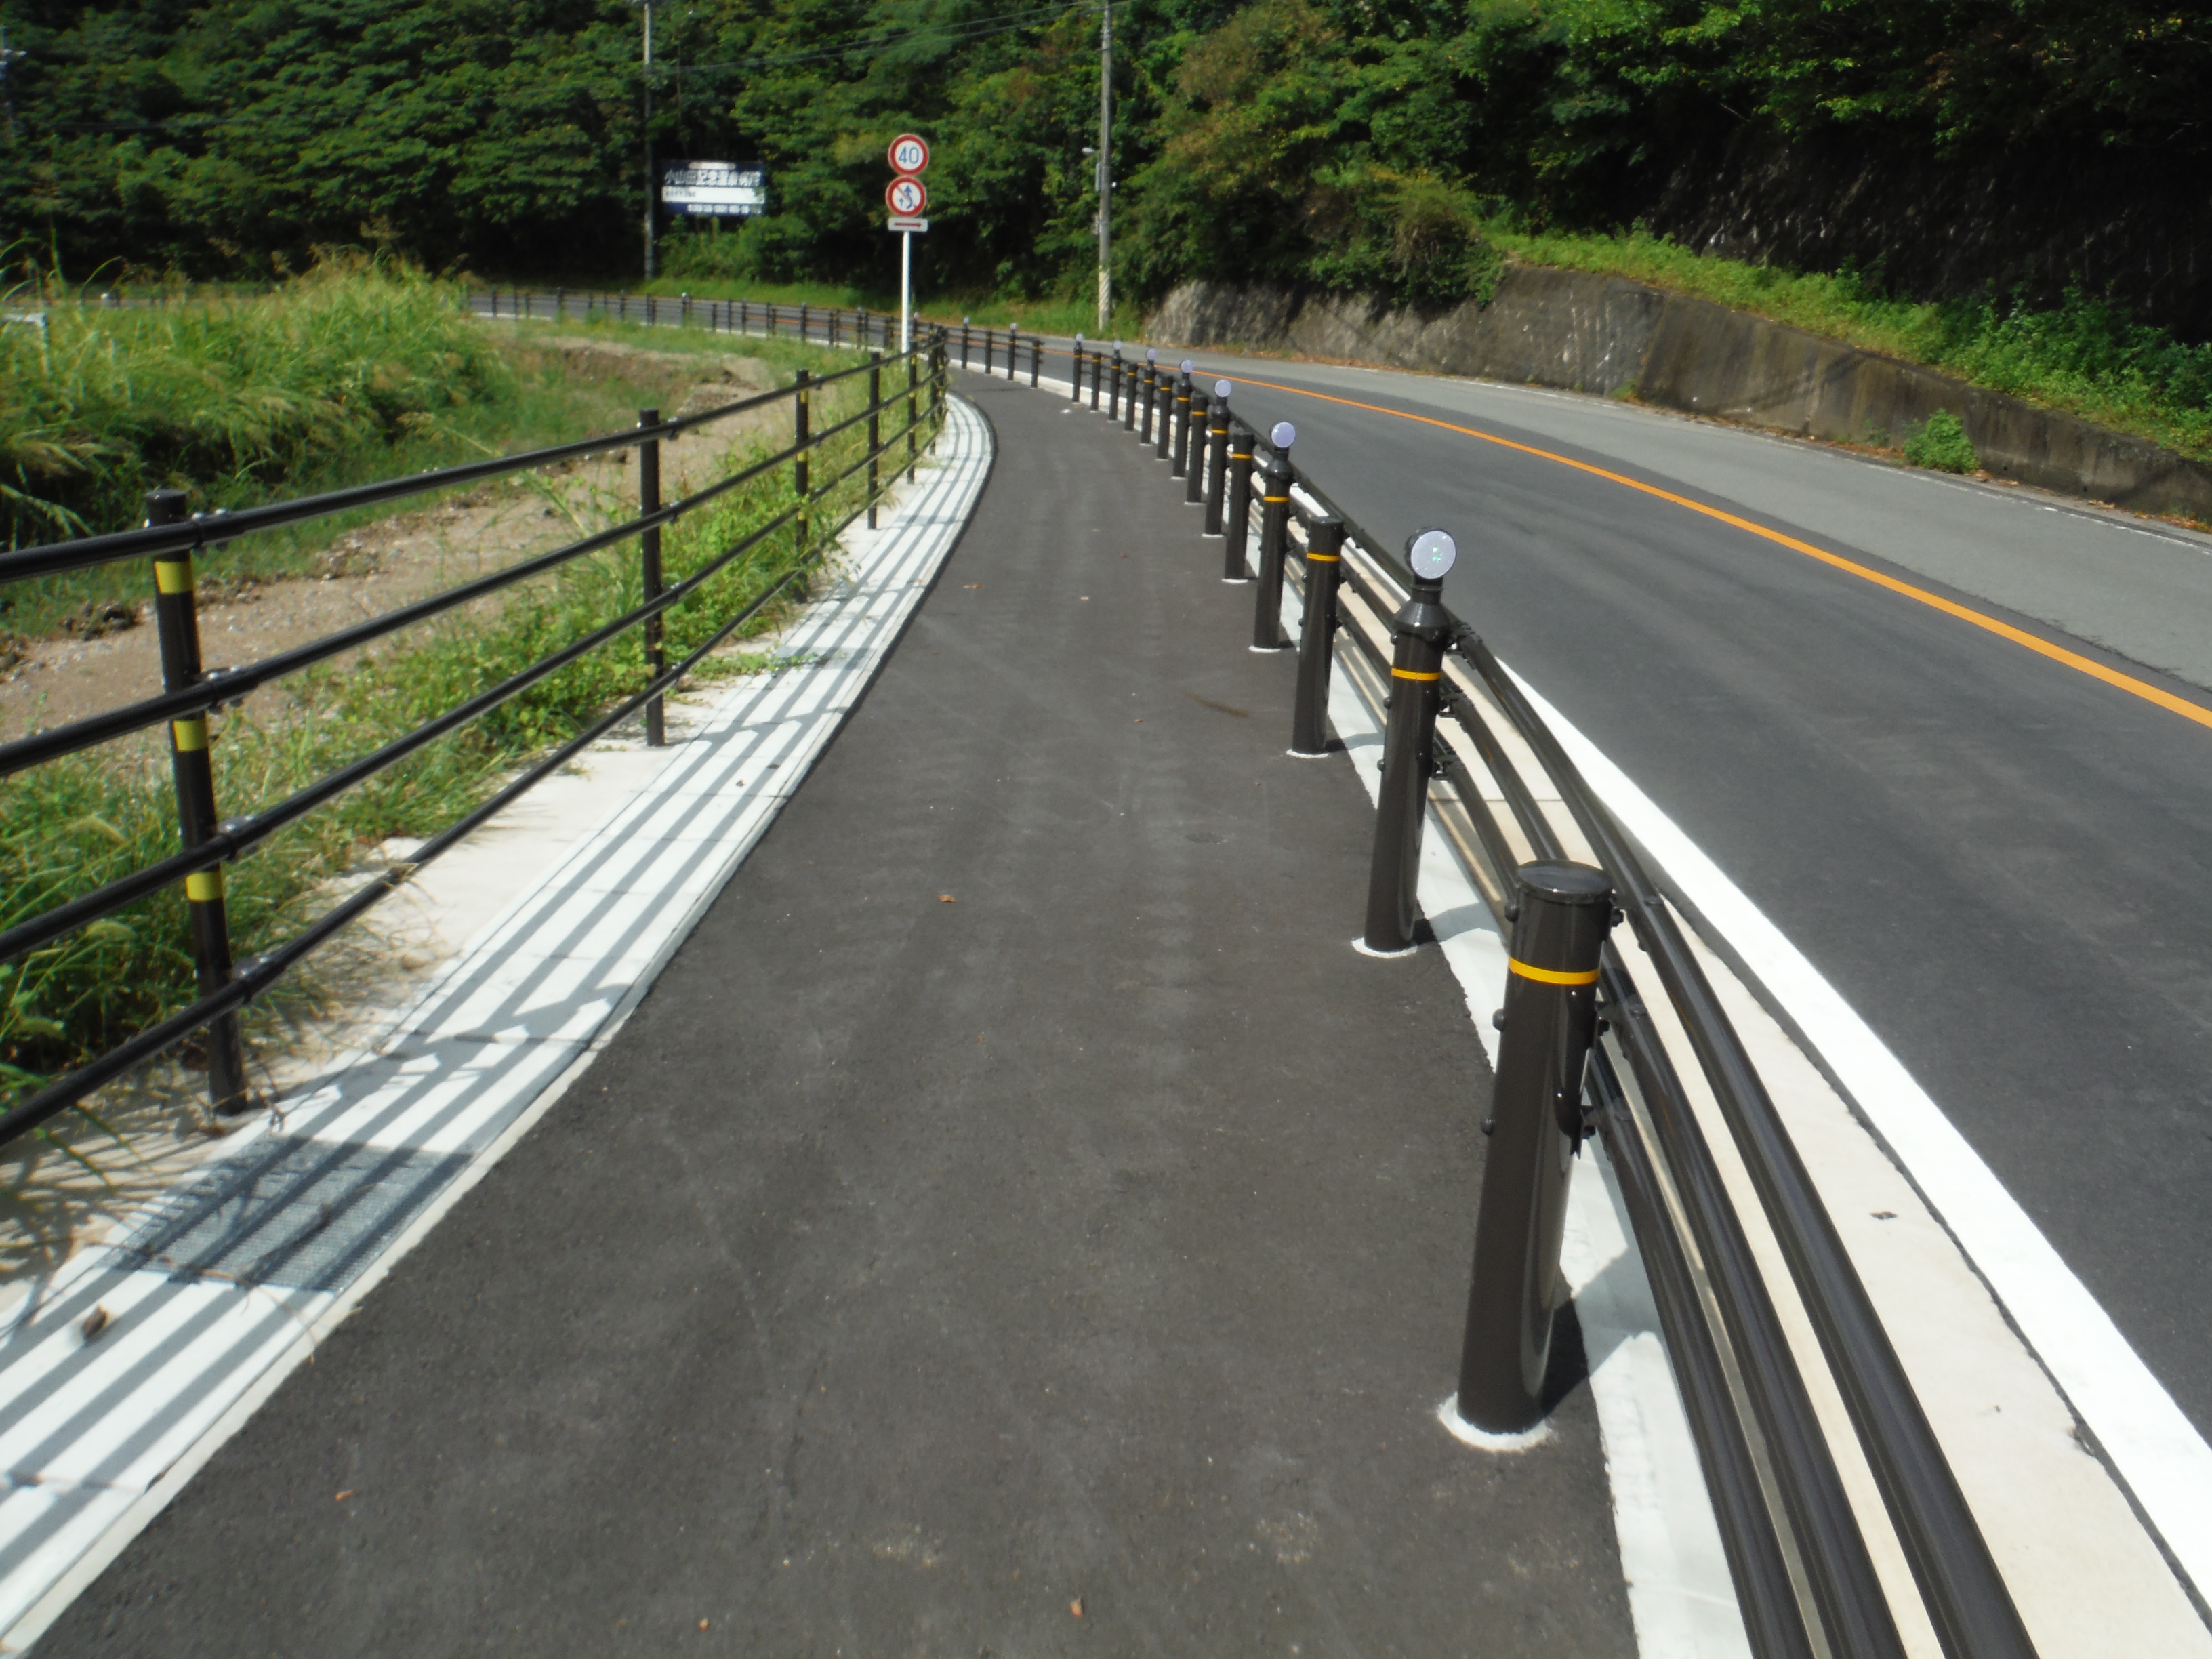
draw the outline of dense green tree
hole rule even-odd
[[[1746,133],[1782,143],[1844,141],[1927,167],[1966,167],[2026,146],[2140,159],[2145,172],[2203,167],[2212,38],[2203,9],[2148,0],[1121,0],[1115,166],[1121,283],[1146,295],[1197,273],[1386,289],[1414,301],[1480,292],[1491,264],[1472,227],[1480,204],[1562,223],[1629,218],[1668,176]],[[614,0],[0,0],[10,45],[26,54],[8,76],[12,118],[0,151],[0,235],[81,278],[105,261],[232,274],[299,264],[319,242],[386,245],[432,264],[541,276],[634,272],[647,132],[636,7]],[[1093,254],[1097,6],[1012,0],[665,0],[659,8],[650,137],[658,154],[768,161],[774,211],[741,231],[673,237],[681,268],[881,281],[884,144],[909,126],[935,143],[927,274],[936,283],[1028,294],[1085,289]]]

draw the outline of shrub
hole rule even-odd
[[[1948,410],[1937,410],[1919,431],[1907,439],[1904,447],[1905,457],[1909,465],[1957,474],[1966,474],[1980,471],[1981,461],[1958,417]]]

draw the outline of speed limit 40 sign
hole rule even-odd
[[[912,217],[921,215],[926,209],[927,199],[927,191],[920,179],[907,175],[893,179],[885,191],[885,199],[893,215],[902,217]]]
[[[889,162],[894,172],[902,175],[919,175],[929,166],[930,152],[927,144],[920,136],[909,133],[899,136],[892,141],[888,152]]]

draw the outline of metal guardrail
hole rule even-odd
[[[1754,1653],[1763,1659],[1899,1659],[1905,1646],[1807,1386],[1682,1078],[1692,1066],[1712,1093],[1785,1260],[1943,1651],[1953,1659],[2027,1659],[2033,1644],[1872,1302],[1753,1061],[1707,977],[1657,871],[1611,814],[1474,628],[1443,607],[1435,532],[1392,554],[1291,460],[1291,430],[1260,434],[1179,370],[1077,343],[1066,389],[1152,449],[1206,511],[1205,534],[1224,533],[1224,574],[1256,579],[1253,645],[1285,647],[1279,610],[1286,586],[1304,596],[1291,748],[1322,753],[1332,664],[1370,682],[1385,708],[1385,750],[1364,945],[1379,954],[1413,946],[1418,851],[1431,811],[1509,944],[1510,963],[1457,1409],[1480,1428],[1506,1432],[1536,1421],[1555,1292],[1566,1163],[1583,1137],[1603,1140],[1646,1267]],[[1674,1053],[1610,929],[1627,923],[1688,1043]],[[1597,862],[1578,866],[1512,756],[1531,756]]]
[[[0,778],[164,724],[169,728],[182,850],[0,932],[0,961],[15,959],[177,883],[185,888],[199,996],[188,1006],[65,1075],[43,1084],[0,1112],[0,1146],[38,1129],[137,1065],[204,1029],[209,1035],[210,1097],[219,1113],[250,1105],[236,1014],[312,951],[608,731],[643,712],[650,744],[663,743],[662,701],[713,650],[803,576],[848,526],[865,514],[872,526],[883,489],[884,458],[904,444],[890,472],[911,471],[921,443],[942,424],[948,365],[944,331],[932,329],[921,344],[819,377],[800,369],[793,385],[670,420],[648,409],[629,430],[235,512],[188,515],[181,491],[154,491],[144,527],[0,554],[0,582],[143,558],[150,562],[165,688],[161,695],[0,744]],[[640,451],[638,514],[621,524],[241,668],[204,667],[195,598],[195,555],[252,533],[618,450]],[[207,716],[260,687],[577,560],[634,539],[640,547],[642,601],[567,645],[261,811],[225,820],[216,811]],[[648,682],[398,863],[367,882],[276,950],[244,963],[233,963],[222,867],[368,779],[635,628],[644,634]],[[793,442],[674,502],[659,500],[659,444],[715,421],[787,402],[793,414]],[[787,465],[793,470],[790,503],[678,582],[666,582],[660,564],[660,532],[684,515]],[[793,565],[679,662],[666,664],[660,635],[664,615],[769,537],[789,527],[795,541]],[[811,429],[813,396],[823,388],[866,376],[866,405],[822,430]],[[865,474],[862,503],[834,524],[816,521],[815,512],[836,489]],[[810,464],[834,439],[860,434],[860,453],[823,479],[811,477]]]

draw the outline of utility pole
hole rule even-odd
[[[1099,131],[1097,153],[1098,272],[1097,327],[1102,338],[1109,332],[1113,304],[1111,270],[1111,208],[1113,185],[1111,151],[1112,118],[1113,115],[1111,0],[1102,0],[1101,61]]]
[[[638,0],[643,13],[643,128],[645,199],[642,223],[645,280],[650,282],[655,275],[655,218],[657,204],[651,133],[653,21],[653,9],[659,0]]]

